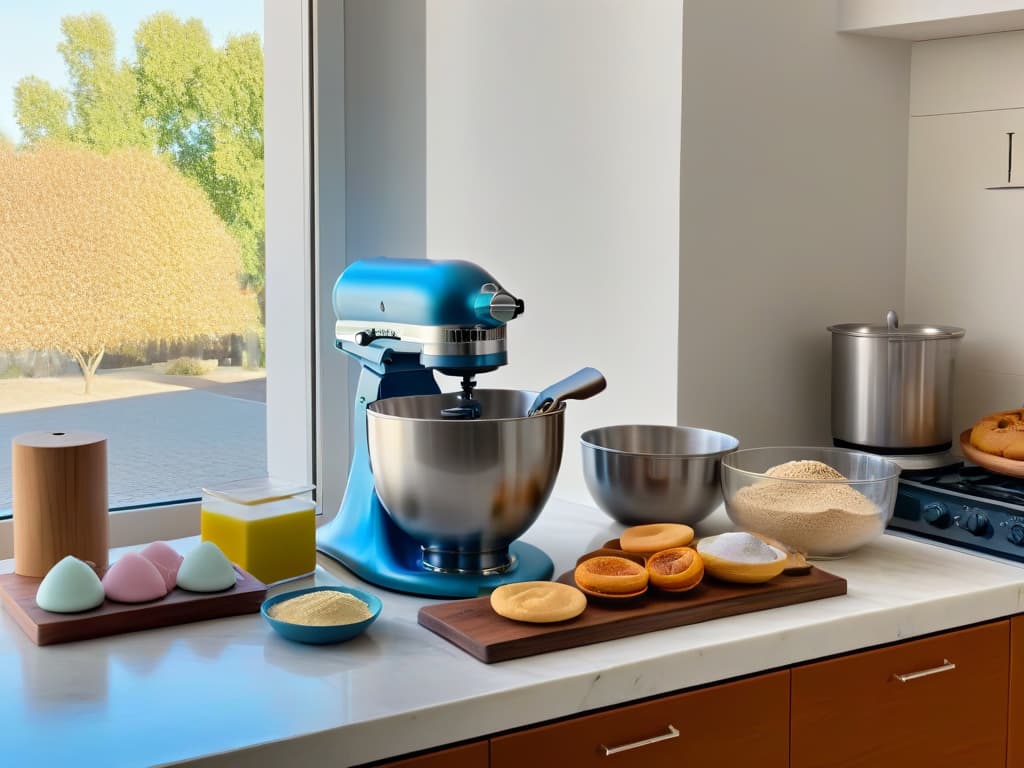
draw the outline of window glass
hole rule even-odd
[[[95,431],[107,435],[109,500],[117,508],[198,498],[202,486],[266,474],[264,299],[263,0],[57,0],[38,4],[0,0],[0,515],[11,510],[11,440],[31,431]]]

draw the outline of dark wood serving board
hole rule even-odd
[[[551,624],[532,624],[513,621],[500,616],[491,609],[489,597],[442,603],[421,608],[418,614],[419,623],[485,663],[498,662],[740,614],[847,594],[847,580],[814,567],[805,575],[781,575],[763,584],[746,585],[722,583],[707,576],[693,591],[673,596],[652,589],[640,597],[621,604],[591,601],[581,615],[568,621]],[[572,572],[560,576],[559,581],[573,584]]]
[[[41,646],[169,626],[204,620],[258,612],[267,592],[266,585],[235,565],[238,578],[234,587],[218,593],[193,593],[176,588],[160,600],[138,604],[119,603],[108,600],[95,609],[75,614],[52,613],[39,608],[34,600],[41,579],[11,574],[0,575],[0,595],[9,614],[34,643]]]

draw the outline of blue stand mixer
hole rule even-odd
[[[530,416],[537,393],[508,390],[475,390],[475,376],[507,364],[506,324],[524,311],[523,302],[507,292],[484,269],[465,261],[374,259],[352,263],[338,279],[333,292],[337,347],[361,364],[354,418],[354,456],[344,498],[338,516],[319,530],[317,547],[366,581],[397,591],[440,597],[475,597],[506,583],[551,578],[553,561],[537,547],[515,540],[533,523],[551,492],[562,454],[563,405]],[[433,372],[461,377],[461,392],[441,394]]]

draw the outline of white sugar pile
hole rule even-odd
[[[747,563],[751,564],[773,562],[778,558],[776,551],[757,537],[745,532],[728,532],[705,540],[699,548],[701,553],[706,553],[731,562]]]

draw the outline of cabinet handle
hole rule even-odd
[[[604,756],[609,756],[660,742],[676,738],[680,736],[680,731],[669,723],[667,733],[634,742],[612,747],[608,747],[602,744],[601,747],[604,751]]]
[[[951,662],[947,659],[943,659],[943,664],[935,667],[915,672],[900,674],[894,674],[893,677],[898,681],[903,683],[944,672],[951,671],[956,669],[956,664]]]

